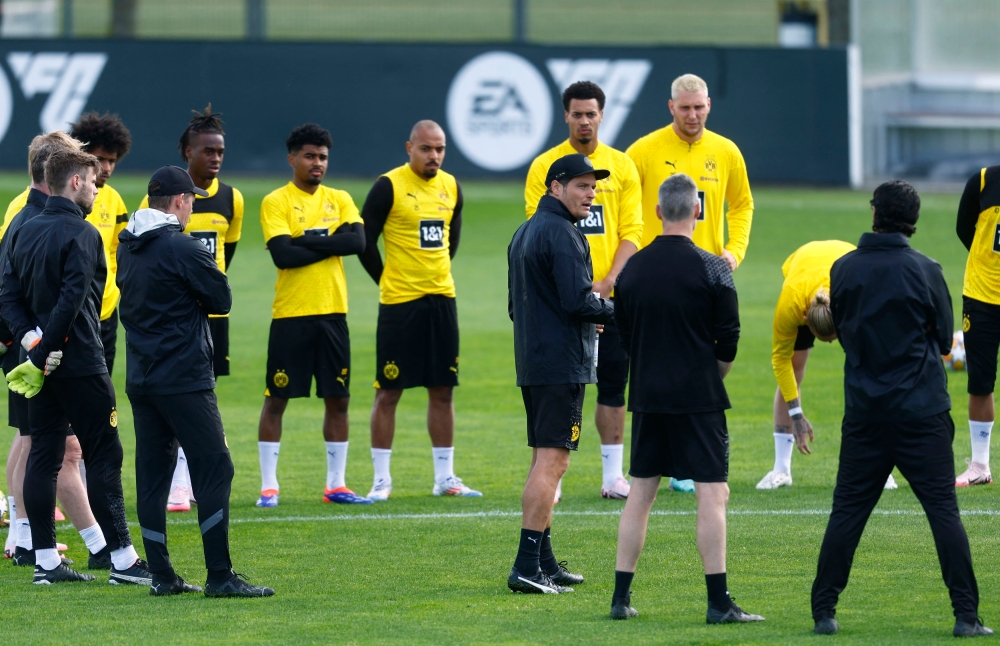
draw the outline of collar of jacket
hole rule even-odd
[[[576,220],[565,207],[562,202],[553,196],[549,195],[543,195],[539,202],[537,211],[546,210],[567,220],[572,224],[576,225]]]
[[[896,232],[892,233],[883,233],[867,232],[861,235],[858,247],[871,248],[909,248],[910,246],[908,237],[905,234]]]
[[[77,216],[81,219],[85,219],[86,215],[78,205],[71,200],[64,197],[52,195],[47,198],[44,212],[49,213],[58,213]]]
[[[49,195],[37,189],[30,188],[27,198],[27,203],[33,204],[44,209],[46,205]]]

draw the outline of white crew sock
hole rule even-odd
[[[17,521],[17,535],[16,546],[24,549],[31,550],[33,549],[33,545],[29,521],[28,518],[19,518]]]
[[[61,559],[56,548],[52,548],[50,549],[38,549],[35,553],[36,564],[47,571],[53,570],[60,565]]]
[[[273,490],[278,492],[279,486],[276,475],[276,472],[280,449],[280,442],[258,442],[260,467],[262,480],[261,491]]]
[[[180,487],[190,491],[190,479],[186,457],[183,448],[178,447],[177,458],[175,469],[172,479],[171,485],[171,489]]]
[[[381,481],[391,482],[390,467],[391,449],[380,449],[372,448],[371,453],[374,469],[374,483]]]
[[[600,447],[602,457],[603,475],[603,486],[606,488],[612,486],[619,479],[624,477],[623,472],[623,444],[619,444],[609,445],[601,444]]]
[[[111,556],[112,562],[116,570],[125,570],[131,567],[139,558],[132,544],[112,551]]]
[[[432,451],[434,463],[435,483],[442,483],[450,477],[454,476],[453,461],[454,463],[454,447],[432,447]]]
[[[96,524],[92,526],[79,531],[80,536],[84,541],[91,554],[96,554],[102,550],[107,544],[102,531],[99,525]]]
[[[971,461],[977,463],[989,466],[990,444],[991,433],[993,422],[979,422],[969,420],[972,451],[972,456]]]
[[[775,454],[774,471],[785,473],[790,475],[791,469],[791,460],[794,443],[794,436],[791,434],[774,432]]]
[[[349,442],[326,442],[327,466],[327,470],[326,489],[335,489],[346,486],[345,480],[346,464]]]

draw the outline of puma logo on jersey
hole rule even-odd
[[[676,171],[676,166],[674,162],[669,161],[665,161],[664,164],[672,166]]]
[[[417,197],[416,195],[411,193],[407,193],[407,196],[411,197],[415,199],[417,199]]]

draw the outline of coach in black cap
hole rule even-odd
[[[535,215],[518,229],[508,249],[509,314],[513,322],[517,383],[521,388],[527,416],[528,445],[533,448],[531,467],[522,498],[523,518],[519,551],[508,580],[510,590],[527,593],[556,593],[573,591],[564,585],[582,583],[584,577],[567,572],[554,558],[549,535],[556,485],[568,467],[570,451],[579,448],[585,383],[596,383],[594,350],[598,325],[613,321],[613,303],[592,293],[593,273],[588,241],[575,224],[589,215],[597,180],[610,176],[609,171],[595,169],[587,156],[572,153],[555,161],[547,171],[545,195],[540,199]]]
[[[978,618],[978,592],[967,535],[961,521],[954,487],[953,424],[942,357],[951,351],[953,316],[951,298],[940,265],[909,246],[909,238],[915,233],[921,202],[913,187],[899,180],[880,184],[872,197],[873,232],[863,234],[857,248],[835,262],[831,271],[831,307],[838,338],[845,352],[845,409],[837,483],[812,592],[812,611],[816,633],[831,634],[840,629],[834,617],[839,595],[847,585],[854,554],[869,517],[894,466],[898,466],[925,510],[935,541],[944,581],[949,589],[955,617],[954,636],[976,636],[993,634]]]
[[[272,589],[250,585],[232,572],[228,540],[229,500],[234,472],[214,391],[213,353],[207,315],[229,313],[232,300],[227,278],[218,268],[213,256],[198,239],[182,233],[191,216],[195,195],[208,195],[194,185],[186,170],[168,165],[155,172],[148,185],[149,208],[136,211],[119,237],[117,282],[121,290],[120,316],[126,332],[126,391],[132,407],[136,437],[137,510],[152,577],[151,595],[168,595],[202,591],[174,573],[167,549],[165,508],[175,464],[178,442],[184,447],[197,500],[208,577],[204,592],[206,596],[260,597],[274,594]]]

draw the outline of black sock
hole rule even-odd
[[[213,585],[219,585],[223,584],[231,579],[233,575],[233,571],[230,568],[225,570],[209,570],[207,576],[207,582]]]
[[[534,576],[539,569],[540,565],[540,551],[543,532],[522,528],[520,542],[517,556],[515,561],[514,566],[520,574],[528,576]]]
[[[615,587],[614,598],[619,599],[623,599],[628,597],[630,593],[630,587],[634,576],[634,572],[626,572],[615,570]]]
[[[543,533],[541,542],[540,553],[540,566],[544,572],[550,575],[556,574],[559,570],[559,566],[552,549],[550,535],[550,528],[546,528]]]
[[[727,587],[726,572],[715,574],[705,575],[709,604],[716,608],[721,610],[728,609],[732,602]]]

